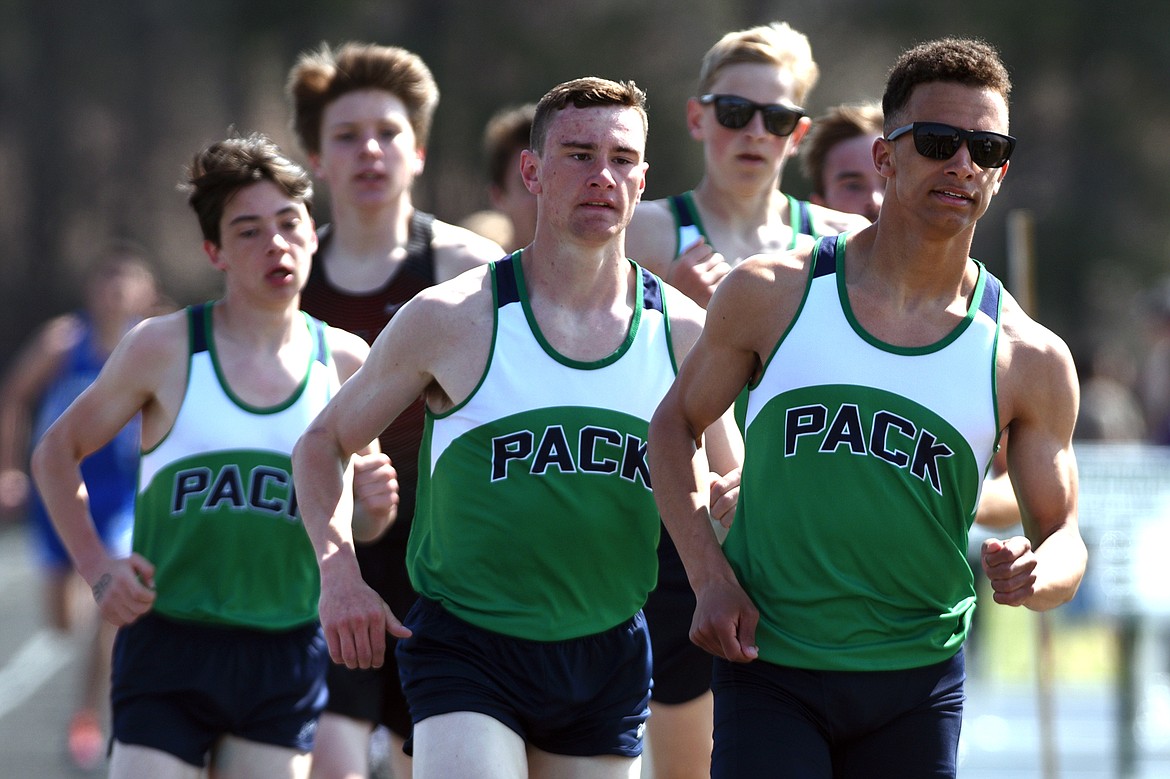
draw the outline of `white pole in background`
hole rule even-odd
[[[1042,762],[1042,776],[1046,779],[1057,779],[1059,772],[1054,716],[1054,656],[1052,642],[1051,615],[1047,612],[1038,612],[1036,616],[1038,649],[1036,659],[1037,708]],[[1008,212],[1007,229],[1009,291],[1030,317],[1035,315],[1035,291],[1034,220],[1031,211],[1024,209],[1015,209]]]

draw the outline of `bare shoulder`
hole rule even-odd
[[[185,308],[172,312],[148,318],[136,325],[122,340],[115,352],[120,352],[136,361],[153,361],[155,365],[177,360],[186,363],[189,347],[189,332],[188,315]]]
[[[470,269],[499,259],[505,255],[504,250],[495,242],[466,228],[435,219],[432,226],[433,233],[432,246],[435,255],[436,273],[439,281],[446,281]]]
[[[187,313],[185,309],[146,319],[133,328],[120,342],[111,355],[93,387],[98,389],[97,396],[107,402],[113,400],[132,402],[142,409],[153,399],[170,408],[177,409],[185,391],[190,349],[190,339]],[[151,421],[144,416],[144,424]]]
[[[336,364],[340,380],[344,382],[363,364],[369,353],[369,346],[362,338],[348,331],[333,327],[328,325],[325,332],[330,352]]]
[[[492,276],[490,266],[481,264],[448,280],[422,290],[403,306],[384,329],[383,334],[405,332],[424,341],[457,341],[464,337],[473,338],[474,328],[486,327],[489,338],[493,312],[493,297]]]
[[[487,362],[494,333],[494,298],[490,266],[480,266],[420,292],[398,311],[375,341],[367,364],[375,381],[387,381],[413,398],[422,393],[433,410],[443,412],[469,396],[474,389]]]
[[[1074,361],[1067,344],[1055,333],[1029,316],[1005,290],[1001,316],[1001,330],[997,356],[997,371],[1002,410],[1009,415],[1006,421],[1033,413],[1039,413],[1068,416],[1071,424],[1076,413],[1079,391]]]
[[[706,327],[725,329],[761,355],[767,354],[799,310],[807,284],[811,250],[810,246],[786,252],[758,254],[747,258],[731,270],[719,285],[707,309]]]
[[[681,357],[688,353],[701,334],[706,319],[706,311],[688,296],[668,284],[662,284],[663,296],[666,312],[669,317],[671,338],[676,354]]]
[[[864,216],[857,214],[839,211],[823,206],[810,203],[808,206],[814,227],[819,235],[832,235],[861,229],[870,225],[870,221]]]
[[[748,257],[734,268],[722,282],[719,289],[731,282],[735,297],[749,300],[760,298],[772,298],[798,291],[802,294],[806,284],[813,245],[808,244],[791,251],[762,253]]]
[[[625,239],[626,255],[658,275],[664,277],[671,261],[675,258],[677,240],[675,219],[666,199],[639,202],[626,230]]]

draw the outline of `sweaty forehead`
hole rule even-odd
[[[570,105],[555,113],[548,135],[549,144],[557,146],[580,145],[593,147],[610,146],[634,149],[640,152],[644,151],[646,129],[640,113],[636,109],[625,106],[590,106],[583,108]]]
[[[898,122],[929,121],[942,122],[966,129],[976,129],[1008,132],[1008,108],[1005,100],[1001,94],[989,88],[970,86],[952,82],[930,82],[915,86]]]
[[[262,180],[240,188],[225,201],[221,223],[225,225],[247,220],[268,218],[286,213],[301,215],[307,212],[303,200],[291,197],[271,181]]]

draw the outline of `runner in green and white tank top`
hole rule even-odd
[[[983,268],[965,320],[946,337],[922,349],[888,346],[864,331],[853,316],[844,284],[845,237],[829,237],[817,244],[804,305],[748,393],[743,480],[738,512],[723,549],[742,584],[762,612],[756,635],[762,659],[779,665],[828,670],[869,671],[915,667],[939,662],[961,649],[976,600],[971,574],[965,563],[968,531],[976,510],[982,479],[991,461],[998,430],[994,381],[1000,283]],[[796,545],[813,553],[798,556],[784,553]]]
[[[670,196],[667,200],[675,221],[678,236],[675,251],[676,259],[699,238],[703,238],[708,244],[714,245],[704,227],[694,200],[693,190],[678,195]],[[784,194],[791,223],[791,240],[786,249],[792,250],[798,247],[802,235],[811,237],[815,239],[820,237],[812,219],[809,202]]]
[[[648,420],[676,374],[667,318],[656,277],[638,269],[635,311],[626,342],[612,356],[594,363],[578,363],[557,353],[542,336],[530,310],[518,253],[492,267],[492,282],[496,304],[495,337],[485,373],[472,396],[444,415],[428,412],[420,466],[419,502],[408,552],[408,568],[416,590],[469,623],[505,635],[541,641],[557,641],[601,632],[627,619],[639,610],[656,581],[655,551],[660,525],[652,494],[645,452]]]
[[[190,358],[186,392],[172,429],[160,443],[142,455],[133,542],[135,551],[155,563],[156,613],[177,620],[278,630],[315,622],[320,579],[313,550],[299,519],[292,484],[290,454],[300,434],[336,392],[339,382],[320,321],[302,315],[313,336],[314,349],[299,387],[285,402],[270,408],[256,408],[237,398],[222,376],[212,331],[211,305],[190,307]]]

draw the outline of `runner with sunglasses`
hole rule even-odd
[[[690,192],[640,204],[629,229],[627,245],[630,256],[705,306],[721,277],[745,257],[764,251],[792,249],[822,234],[833,234],[869,224],[865,218],[820,207],[785,194],[780,188],[784,166],[794,156],[811,123],[802,107],[819,75],[807,37],[781,22],[725,34],[703,57],[696,96],[688,100],[686,111],[688,132],[704,146],[704,175]]]
[[[1044,611],[1071,600],[1084,573],[1087,554],[1077,523],[1077,470],[1071,440],[1078,404],[1078,382],[1069,350],[1060,338],[1033,320],[969,252],[976,226],[1003,182],[1013,146],[1007,139],[1010,78],[996,51],[983,41],[947,38],[922,44],[902,54],[890,73],[883,101],[885,136],[873,145],[874,164],[888,182],[880,217],[874,225],[846,236],[822,237],[813,248],[751,258],[728,274],[712,301],[703,333],[652,420],[649,439],[656,500],[697,594],[693,639],[715,656],[715,717],[712,777],[772,776],[780,765],[787,777],[955,776],[964,697],[964,645],[975,603],[972,572],[964,557],[981,483],[1003,434],[1010,431],[1009,471],[1021,504],[1026,536],[986,539],[980,557],[997,603]],[[721,546],[710,529],[704,485],[695,481],[707,469],[693,432],[721,415],[750,380],[744,464],[736,518]]]
[[[705,174],[692,192],[639,204],[626,236],[629,255],[704,306],[722,277],[739,261],[758,252],[788,250],[812,241],[811,234],[833,233],[870,224],[866,218],[814,206],[785,194],[779,189],[782,172],[811,124],[802,107],[819,75],[807,37],[781,22],[725,34],[703,57],[696,95],[687,102],[687,125],[692,137],[703,144]],[[712,719],[710,687],[711,658],[687,638],[696,601],[680,561],[666,532],[659,547],[660,582],[645,606],[655,652],[655,688],[648,734],[655,775],[662,777],[704,777],[709,773]]]

